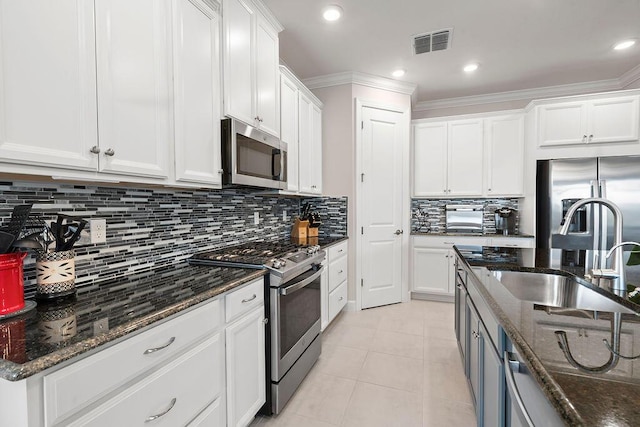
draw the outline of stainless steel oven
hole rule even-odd
[[[272,409],[274,413],[279,413],[282,408],[297,388],[319,356],[321,351],[320,337],[321,325],[321,291],[320,285],[323,266],[314,264],[310,269],[277,287],[271,287],[270,291],[271,319],[271,353]]]
[[[222,151],[223,185],[228,186],[243,185],[279,189],[287,189],[287,145],[275,137],[243,123],[232,119],[224,119],[221,124],[222,134]]]

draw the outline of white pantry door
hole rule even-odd
[[[367,308],[401,302],[402,290],[402,192],[402,157],[405,132],[403,128],[406,123],[402,113],[362,106],[362,143],[361,147],[362,171],[361,187],[362,201],[361,206],[362,241],[361,262],[362,281],[361,308]]]

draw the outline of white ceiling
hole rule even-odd
[[[361,72],[391,79],[392,70],[399,67],[407,70],[406,75],[398,80],[418,84],[417,98],[419,102],[579,83],[618,79],[640,65],[640,0],[334,0],[263,0],[285,28],[280,35],[280,56],[298,77],[304,79],[342,72]],[[450,50],[412,56],[411,35],[454,27]],[[329,4],[339,4],[344,10],[343,19],[334,23],[324,22],[320,11]],[[625,51],[615,51],[611,48],[616,42],[630,38],[639,39],[635,46]],[[466,74],[461,68],[469,62],[478,62],[481,66],[474,74]]]

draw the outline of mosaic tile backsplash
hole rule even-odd
[[[253,240],[283,239],[289,237],[294,215],[299,215],[300,207],[308,201],[320,215],[323,223],[319,231],[323,236],[347,236],[347,198],[291,198],[254,195],[249,190],[195,190],[88,186],[67,184],[29,182],[0,182],[0,219],[3,225],[7,223],[14,205],[33,203],[32,214],[50,223],[60,213],[82,217],[86,219],[105,218],[107,223],[107,240],[105,244],[76,245],[76,287],[184,261],[195,252],[242,243]],[[35,291],[35,255],[25,258],[25,296],[30,297]],[[260,212],[260,224],[254,225],[254,211]],[[288,218],[283,222],[283,213],[286,209]]]
[[[483,234],[492,234],[496,232],[494,213],[496,209],[503,207],[507,207],[518,210],[518,198],[501,198],[499,199],[435,199],[431,200],[421,199],[412,199],[411,204],[411,226],[413,232],[422,232],[441,233],[445,232],[445,205],[484,205],[483,218]],[[518,230],[519,217],[517,217],[516,224],[516,233]]]

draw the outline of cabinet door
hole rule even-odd
[[[281,75],[280,94],[281,104],[280,119],[281,141],[287,144],[287,187],[289,191],[298,191],[299,186],[298,179],[298,165],[299,161],[298,156],[298,90],[294,82],[289,79],[285,75]]]
[[[298,113],[299,151],[299,191],[302,193],[307,193],[311,194],[313,191],[314,180],[313,173],[313,158],[314,154],[313,143],[312,102],[303,94],[299,91],[298,102]]]
[[[479,405],[481,404],[480,395],[480,371],[480,363],[481,361],[479,339],[479,317],[469,298],[467,296],[467,317],[469,320],[469,329],[467,347],[467,364],[469,371],[469,380],[471,385],[472,397],[476,407],[476,413],[479,414]]]
[[[224,114],[230,116],[249,124],[254,124],[253,104],[254,84],[252,63],[253,31],[254,10],[252,3],[242,0],[223,0],[223,30],[224,98]]]
[[[503,382],[503,373],[502,360],[497,354],[493,346],[489,340],[489,336],[481,323],[479,324],[480,334],[479,340],[481,359],[482,407],[482,418],[484,426],[500,426],[502,421],[504,395]]]
[[[312,103],[311,110],[311,124],[312,132],[311,130],[312,152],[311,158],[312,180],[312,184],[311,186],[313,194],[322,194],[322,110],[317,106]]]
[[[418,124],[413,126],[413,195],[417,197],[434,196],[442,196],[447,194],[447,123],[429,123],[427,124]]]
[[[100,152],[99,171],[156,177],[167,177],[169,143],[171,139],[171,119],[172,77],[170,51],[170,4],[168,0],[95,0],[98,111]]]
[[[192,182],[221,185],[220,106],[221,102],[220,85],[219,37],[220,25],[218,13],[201,0],[174,0],[173,55],[174,59],[175,129],[175,173],[177,181]]]
[[[321,329],[324,330],[328,326],[329,322],[329,293],[329,283],[328,270],[326,266],[328,263],[324,262],[325,267],[321,274]]]
[[[524,118],[522,114],[512,116],[491,118],[486,120],[486,133],[485,144],[487,151],[487,158],[486,167],[487,171],[486,192],[487,196],[518,196],[523,194],[524,146]]]
[[[445,249],[440,249],[420,247],[413,247],[412,272],[412,291],[417,292],[423,292],[447,295],[453,295],[452,288],[450,284],[451,278],[451,264],[452,251]]]
[[[260,118],[258,119],[260,129],[277,137],[280,136],[279,127],[279,55],[278,34],[262,16],[263,15],[257,14],[256,27],[255,72],[256,84],[256,115]]]
[[[538,106],[538,146],[549,146],[583,144],[586,140],[587,105],[583,102],[569,102],[549,105]]]
[[[456,335],[462,356],[463,366],[466,375],[468,374],[466,362],[468,331],[466,307],[466,297],[467,293],[462,278],[461,274],[466,274],[459,269],[456,273],[455,302],[455,327]]]
[[[227,389],[227,426],[244,426],[248,425],[265,401],[266,394],[265,373],[265,330],[263,321],[264,317],[264,308],[261,306],[227,327],[226,332]]]
[[[463,120],[448,123],[448,171],[447,175],[448,189],[448,196],[482,196],[484,175],[483,168],[483,127],[482,120]]]
[[[97,142],[97,116],[95,86],[95,47],[94,10],[93,1],[61,0],[53,2],[46,0],[14,1],[10,0],[0,0],[0,158],[6,162],[76,169],[97,170],[97,156],[89,151]]]
[[[601,143],[634,141],[638,141],[638,128],[640,120],[640,114],[638,96],[630,96],[617,98],[591,101],[588,116],[587,143]]]

